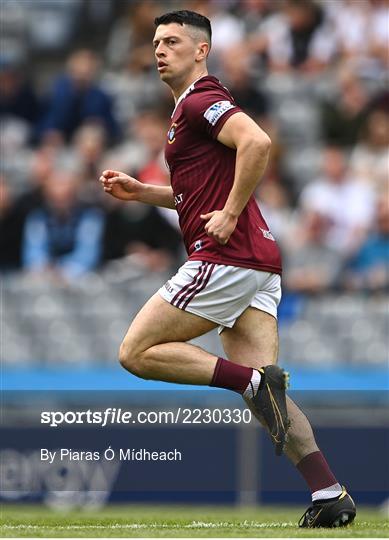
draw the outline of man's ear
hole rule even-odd
[[[195,60],[200,61],[202,61],[206,59],[209,53],[210,49],[210,45],[206,42],[202,42],[198,44],[197,59]]]

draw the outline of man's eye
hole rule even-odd
[[[174,40],[169,40],[168,44],[169,42],[169,45],[175,44],[177,42]]]

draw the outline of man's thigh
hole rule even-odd
[[[233,328],[226,328],[221,334],[222,343],[226,354],[229,360],[239,364],[258,368],[262,366],[276,363],[278,356],[278,335],[277,320],[271,315],[256,308],[248,307],[237,320]]]
[[[124,339],[124,343],[140,351],[144,351],[153,346],[159,344],[173,342],[185,342],[204,334],[215,328],[217,324],[206,319],[172,306],[156,292],[148,301],[139,312],[131,324]]]

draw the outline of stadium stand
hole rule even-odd
[[[63,366],[111,366],[115,364],[118,346],[130,320],[167,275],[155,273],[145,275],[141,267],[128,260],[120,282],[120,270],[109,266],[103,273],[87,275],[76,284],[59,286],[34,277],[16,276],[8,277],[5,281],[3,302],[6,307],[4,322],[5,361],[7,366],[22,365],[29,367],[46,366],[59,363]],[[367,364],[384,366],[387,361],[387,330],[389,326],[389,316],[386,298],[379,295],[370,296],[362,293],[336,292],[313,297],[300,298],[292,316],[280,312],[281,361],[297,366],[319,366],[356,365],[363,366]],[[218,350],[217,336],[211,333],[206,345],[212,350]]]

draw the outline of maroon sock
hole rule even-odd
[[[309,454],[302,459],[296,466],[308,485],[312,493],[323,489],[338,483],[321,451],[316,451]]]
[[[231,362],[219,357],[218,359],[210,386],[228,389],[243,394],[251,380],[253,373],[253,369]]]

